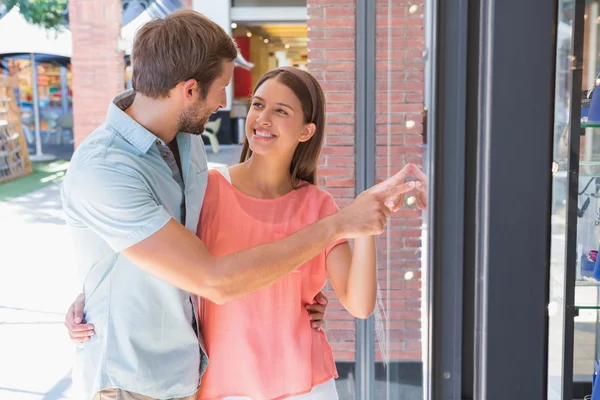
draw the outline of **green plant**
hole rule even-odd
[[[68,0],[0,0],[0,4],[5,4],[7,12],[15,6],[18,6],[21,13],[28,22],[41,26],[47,29],[59,29],[64,26],[67,21],[68,7]]]

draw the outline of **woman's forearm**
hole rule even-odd
[[[358,318],[366,318],[371,315],[375,308],[377,293],[376,236],[369,236],[361,238],[354,239],[354,246],[350,271],[349,272],[346,290],[346,309],[353,315]]]

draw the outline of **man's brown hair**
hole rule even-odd
[[[178,10],[162,19],[155,19],[148,22],[141,27],[135,37],[132,52],[132,62],[133,66],[132,83],[133,89],[145,96],[155,98],[167,97],[170,90],[179,83],[191,79],[198,80],[202,99],[206,98],[210,85],[222,72],[224,61],[232,61],[237,57],[238,49],[234,41],[219,25],[197,12],[190,10]]]

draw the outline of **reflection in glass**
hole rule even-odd
[[[549,312],[549,360],[548,399],[562,399],[562,386],[564,355],[564,297],[565,245],[567,237],[566,209],[569,150],[579,156],[579,180],[576,231],[568,230],[577,235],[575,297],[576,316],[574,321],[573,376],[575,392],[579,392],[583,382],[589,388],[594,370],[594,361],[600,358],[598,351],[598,324],[600,264],[597,259],[600,236],[600,141],[594,102],[599,103],[600,91],[594,90],[598,80],[598,41],[599,1],[586,1],[585,18],[583,74],[581,108],[582,106],[582,121],[570,121],[584,128],[579,149],[569,149],[569,98],[570,86],[569,57],[572,53],[572,35],[573,1],[561,0],[559,6],[557,41],[554,147],[551,249],[551,276]],[[588,388],[584,394],[590,394]]]
[[[548,396],[548,400],[562,400],[562,384],[564,307],[564,282],[565,260],[567,180],[566,168],[568,159],[567,149],[569,129],[568,121],[570,84],[569,75],[569,57],[571,53],[572,17],[573,1],[560,0],[558,19],[555,94],[555,109],[553,157],[554,161],[553,170],[558,169],[553,174],[553,182],[551,228],[550,282],[549,305],[548,309],[549,315]]]
[[[425,269],[425,251],[427,232],[427,214],[418,208],[419,198],[415,195],[406,196],[402,209],[391,218],[386,231],[378,240],[378,273],[379,297],[375,314],[375,399],[423,399],[423,360],[427,359],[426,334],[423,324],[427,310],[424,294],[428,283],[422,273]],[[413,1],[406,4],[390,1],[378,1],[376,8],[377,21],[376,36],[376,149],[375,168],[378,181],[397,172],[408,163],[413,163],[425,169],[428,149],[423,140],[424,83],[425,62],[423,56],[425,45],[425,20],[425,5],[423,1]]]

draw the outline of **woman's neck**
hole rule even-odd
[[[289,161],[279,160],[268,160],[261,156],[253,155],[250,159],[231,168],[232,184],[250,196],[262,198],[278,198],[290,192],[293,188],[291,175],[289,171]]]

